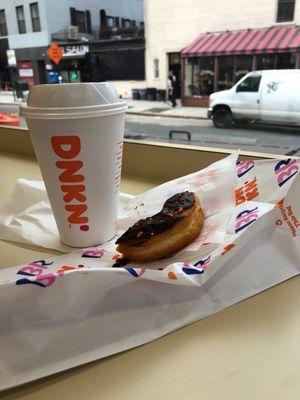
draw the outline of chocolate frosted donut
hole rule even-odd
[[[116,242],[118,251],[122,253],[123,257],[131,259],[132,261],[143,262],[152,261],[169,256],[180,250],[194,240],[199,234],[203,225],[204,217],[199,198],[194,193],[186,191],[174,195],[165,202],[161,211],[151,217],[139,220],[122,235]]]

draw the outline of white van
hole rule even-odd
[[[215,126],[219,128],[223,128],[231,126],[235,121],[242,120],[246,121],[248,120],[282,124],[300,125],[300,70],[267,70],[251,72],[246,75],[230,89],[214,93],[210,97],[209,102],[208,117],[212,119]]]

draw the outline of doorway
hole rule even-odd
[[[176,98],[181,98],[182,87],[182,83],[181,78],[182,78],[181,71],[181,60],[180,53],[168,53],[168,71],[172,70],[176,78],[176,84],[175,88]]]

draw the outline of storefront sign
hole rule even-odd
[[[11,49],[9,49],[5,52],[7,53],[8,65],[10,67],[16,67],[17,65],[16,59],[15,50]]]
[[[63,57],[67,57],[82,56],[89,52],[89,46],[88,44],[80,45],[81,44],[78,44],[74,45],[62,45],[61,47],[63,51]]]
[[[33,70],[31,69],[19,69],[19,76],[22,77],[33,77]]]
[[[25,61],[20,61],[17,63],[17,67],[20,79],[27,82],[29,86],[32,86],[34,83],[34,77],[33,70],[32,61],[24,60]]]

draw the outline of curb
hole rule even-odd
[[[210,118],[204,117],[194,116],[176,115],[170,115],[158,113],[144,112],[127,111],[126,114],[136,115],[149,116],[155,116],[171,118],[191,119],[207,120]]]

